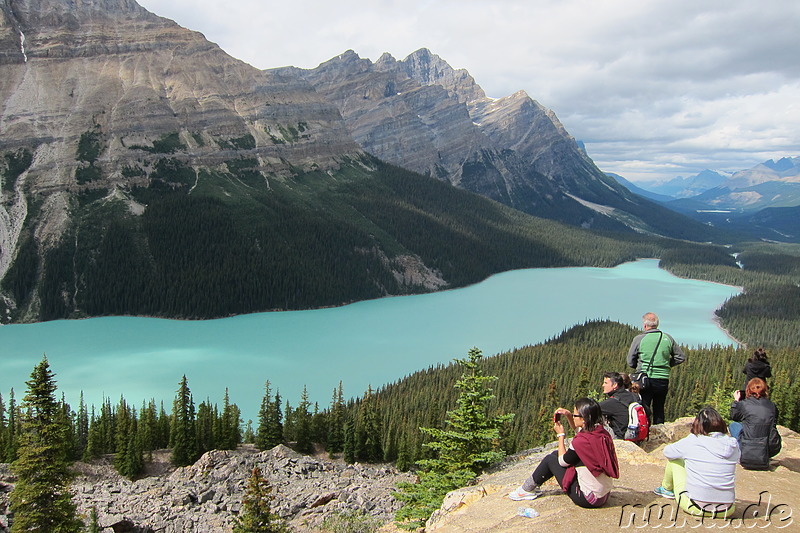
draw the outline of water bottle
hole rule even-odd
[[[530,507],[518,507],[518,515],[523,517],[532,518],[538,517],[539,513],[534,509]]]

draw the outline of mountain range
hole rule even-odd
[[[522,92],[497,100],[489,99],[466,71],[454,69],[424,48],[400,62],[385,54],[374,64],[349,51],[311,70],[288,68],[260,70],[232,57],[199,34],[149,12],[133,1],[0,0],[0,310],[4,321],[126,314],[203,318],[261,310],[318,307],[367,298],[461,286],[509,268],[614,263],[649,251],[631,252],[631,239],[614,243],[538,216],[585,228],[701,240],[717,239],[721,233],[630,192],[600,171],[552,113]]]
[[[800,207],[800,157],[785,157],[777,161],[768,160],[751,168],[730,174],[706,169],[697,175],[686,178],[680,177],[658,184],[634,184],[615,174],[608,174],[631,191],[655,201],[664,206],[713,226],[753,238],[782,241],[800,242],[800,217],[796,216]]]

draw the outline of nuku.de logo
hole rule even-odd
[[[622,506],[619,524],[620,529],[668,528],[677,529],[685,528],[692,529],[698,528],[739,529],[753,529],[766,528],[783,529],[793,524],[793,510],[788,504],[772,502],[772,495],[767,491],[762,491],[759,495],[758,503],[752,503],[745,507],[740,517],[717,515],[717,518],[690,515],[680,510],[677,502],[644,504],[626,504]]]

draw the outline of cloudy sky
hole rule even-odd
[[[467,69],[490,97],[501,97],[522,90],[554,112],[575,138],[584,142],[591,157],[605,171],[616,172],[633,181],[652,181],[695,174],[706,168],[734,171],[751,167],[767,159],[800,155],[800,4],[795,0],[602,0],[301,0],[274,2],[259,0],[138,0],[147,9],[200,32],[231,55],[262,69],[289,65],[310,69],[349,49],[374,61],[385,51],[400,60],[419,48],[428,48],[455,68]]]

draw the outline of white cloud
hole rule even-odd
[[[655,179],[694,174],[706,168],[734,171],[755,165],[767,158],[800,155],[800,60],[800,39],[800,1],[784,0],[757,3],[749,0],[650,0],[607,0],[603,2],[582,0],[414,0],[402,2],[397,0],[323,2],[314,0],[267,4],[250,0],[227,2],[202,0],[140,0],[147,9],[204,34],[230,54],[262,69],[288,65],[311,68],[349,49],[375,61],[385,51],[400,59],[425,46],[457,68],[466,68],[491,97],[501,97],[522,89],[541,103],[555,111],[570,133],[586,143],[589,153],[602,169],[617,172],[632,180]]]

